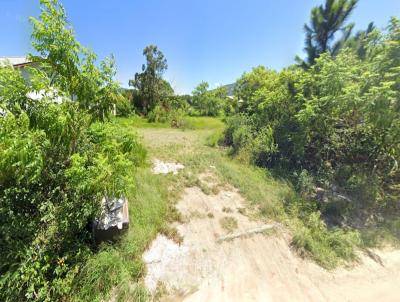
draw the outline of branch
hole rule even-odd
[[[220,243],[224,241],[235,239],[241,237],[265,232],[267,230],[272,229],[279,226],[278,224],[272,224],[268,225],[265,225],[257,228],[251,229],[241,232],[228,235],[219,237],[217,240],[218,243]]]

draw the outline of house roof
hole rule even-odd
[[[25,56],[17,56],[13,57],[0,57],[0,66],[13,65],[11,66],[18,67],[31,63],[31,61]]]

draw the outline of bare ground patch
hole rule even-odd
[[[378,301],[397,301],[400,294],[398,287],[400,283],[400,251],[375,252],[381,260],[381,264],[366,255],[359,255],[363,263],[353,268],[340,268],[333,272],[329,272],[310,261],[302,259],[290,248],[291,236],[281,231],[278,236],[267,236],[260,234],[236,238],[232,240],[219,242],[218,238],[229,233],[219,222],[228,216],[237,221],[237,227],[234,232],[242,232],[262,226],[263,222],[250,219],[242,213],[246,202],[234,188],[225,187],[216,194],[206,194],[198,187],[185,188],[183,196],[176,206],[184,218],[184,222],[174,224],[184,241],[180,245],[160,234],[143,256],[149,270],[144,281],[151,293],[156,293],[157,287],[163,289],[164,294],[160,300],[167,301]],[[205,174],[200,177],[201,181],[213,185],[217,184],[216,179]]]
[[[184,165],[180,164],[181,163],[168,162],[164,162],[158,159],[153,159],[152,164],[153,162],[153,166],[152,171],[154,174],[166,174],[171,173],[175,175],[178,174],[178,171],[184,168]]]

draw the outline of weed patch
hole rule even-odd
[[[172,182],[172,176],[154,176],[148,168],[140,168],[135,175],[132,175],[130,186],[127,193],[129,204],[130,225],[128,231],[114,247],[105,246],[96,254],[91,257],[78,277],[77,287],[77,293],[73,300],[78,301],[102,301],[107,300],[112,296],[118,301],[148,301],[147,291],[140,281],[146,271],[142,258],[142,254],[159,232],[164,233],[178,242],[182,239],[176,230],[168,226],[168,222],[181,218],[173,205],[173,200],[178,195],[176,191],[168,190]]]
[[[224,217],[219,220],[221,221],[219,221],[222,228],[226,230],[226,231],[230,233],[234,231],[234,230],[238,228],[238,223],[236,219],[228,216],[229,217]]]
[[[329,230],[321,219],[318,212],[314,212],[302,220],[298,220],[292,224],[293,234],[292,244],[302,256],[307,256],[313,259],[322,266],[327,269],[333,269],[343,260],[351,261],[356,260],[355,247],[360,244],[360,240],[359,233],[355,231],[347,231],[339,229]]]

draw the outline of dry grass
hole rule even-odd
[[[238,228],[238,224],[237,220],[233,217],[230,217],[229,216],[221,218],[219,222],[220,222],[221,227],[226,230],[226,231],[230,233],[234,231],[234,230]]]
[[[222,212],[227,213],[231,213],[234,211],[229,207],[223,207],[222,210]]]
[[[291,203],[294,193],[290,186],[284,181],[275,179],[269,175],[267,170],[248,165],[228,157],[223,149],[209,147],[205,145],[206,139],[213,133],[222,129],[185,130],[165,128],[161,124],[154,128],[127,119],[115,120],[116,127],[127,128],[139,134],[148,150],[149,158],[156,158],[168,161],[175,161],[183,164],[185,168],[176,175],[151,175],[149,167],[138,172],[128,193],[130,204],[131,226],[129,232],[115,249],[103,253],[117,256],[121,259],[120,267],[125,269],[112,272],[125,284],[140,282],[144,272],[141,256],[144,250],[160,231],[179,243],[182,239],[176,229],[168,228],[169,223],[183,219],[176,210],[174,205],[181,195],[186,186],[199,186],[206,194],[218,194],[220,188],[227,184],[233,185],[247,201],[243,208],[237,209],[222,208],[223,213],[227,214],[237,210],[241,214],[257,213],[257,218],[268,222],[272,220],[284,222],[296,235],[297,245],[307,251],[318,262],[325,266],[332,261],[324,256],[333,249],[328,245],[333,242],[338,246],[342,247],[341,240],[345,236],[333,236],[328,229],[320,236],[321,232],[307,221],[300,220],[302,209],[294,207],[293,213],[287,211],[287,204]],[[229,233],[238,228],[238,223],[235,218],[227,216],[219,220],[221,227]],[[218,181],[214,182],[209,176],[204,182],[200,176],[212,170]],[[213,213],[205,213],[204,217],[214,218]],[[93,265],[102,265],[93,260]],[[346,250],[346,254],[351,254],[351,250]],[[321,240],[327,237],[333,240]],[[343,254],[339,255],[334,257],[342,258]],[[86,285],[92,289],[92,283]],[[324,248],[319,248],[322,241]],[[310,250],[310,246],[318,247]],[[299,215],[293,215],[297,210]],[[312,236],[308,236],[312,230]],[[139,128],[135,126],[140,124]]]

